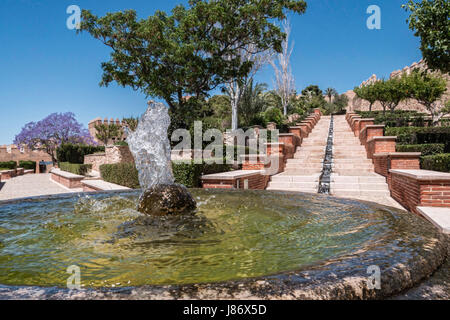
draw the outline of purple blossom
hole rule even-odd
[[[57,147],[63,143],[73,143],[88,144],[92,145],[96,144],[87,129],[83,128],[82,124],[76,121],[75,116],[71,111],[66,113],[55,113],[51,114],[39,122],[32,122],[28,123],[23,127],[21,132],[14,138],[14,144],[18,145],[25,145],[32,149],[44,149],[48,154],[52,156],[53,161],[55,161],[55,152]]]

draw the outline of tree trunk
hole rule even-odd
[[[237,99],[231,99],[232,115],[232,131],[234,131],[238,129],[238,103]]]

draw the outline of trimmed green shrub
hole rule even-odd
[[[26,170],[35,170],[36,168],[36,162],[34,161],[19,161],[19,167],[24,168]]]
[[[60,162],[59,164],[59,168],[63,171],[69,172],[78,175],[86,175],[92,168],[92,164],[77,164],[65,162]]]
[[[201,186],[201,176],[205,174],[210,174],[229,171],[231,170],[231,165],[225,164],[208,164],[204,163],[200,164],[196,164],[191,161],[174,161],[172,164],[172,169],[176,183],[182,184],[189,188],[197,188]],[[105,164],[100,166],[100,172],[103,180],[109,182],[135,189],[140,187],[138,176],[138,173],[133,163],[127,163],[125,164]]]
[[[396,150],[398,152],[421,152],[423,157],[424,156],[438,154],[444,153],[445,145],[446,144],[417,144],[413,145],[397,145]]]
[[[399,127],[397,128],[386,128],[385,135],[390,136],[397,136],[397,142],[400,144],[429,144],[440,143],[445,144],[444,152],[449,154],[450,150],[450,127],[423,127],[425,128],[417,127]]]
[[[0,162],[0,168],[2,168],[10,170],[15,169],[17,168],[17,164],[16,161],[8,161],[6,162]]]
[[[105,164],[100,166],[100,174],[104,181],[117,184],[123,186],[134,189],[140,188],[138,176],[138,172],[136,168],[134,163],[120,163],[118,164]]]
[[[128,146],[128,143],[125,141],[118,141],[113,144],[116,146]]]
[[[204,163],[200,164],[196,164],[191,161],[172,161],[172,169],[176,183],[182,184],[189,188],[196,188],[201,187],[201,176],[204,175],[223,172],[232,171],[231,165],[227,164],[215,164],[217,163],[210,164]]]
[[[84,160],[84,156],[87,155],[96,153],[101,152],[105,152],[105,146],[95,146],[76,144],[63,144],[57,148],[56,152],[58,161],[61,162],[67,162],[75,164],[83,164]]]
[[[447,153],[443,154],[439,154],[427,156],[421,158],[421,168],[425,170],[429,170],[445,172],[450,172],[450,153]]]
[[[277,124],[277,125],[281,125],[283,122],[283,115],[280,109],[275,107],[269,107],[264,113],[264,117],[267,123],[268,122],[273,122]]]

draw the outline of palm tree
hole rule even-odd
[[[333,96],[337,95],[337,91],[333,88],[329,87],[331,88],[327,88],[325,92],[326,95],[329,99],[330,104],[331,102],[331,100]]]
[[[110,139],[120,136],[120,126],[112,123],[104,123],[96,125],[95,126],[96,134],[95,134],[97,139],[102,142],[106,146],[107,146]]]
[[[254,79],[250,79],[244,91],[240,100],[239,106],[239,110],[240,116],[243,121],[244,126],[251,125],[251,121],[259,114],[265,110],[267,105],[263,93],[267,89],[267,85],[258,83],[254,85],[253,80]]]

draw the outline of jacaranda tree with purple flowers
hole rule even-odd
[[[57,161],[56,156],[56,151],[57,147],[64,143],[85,144],[94,145],[95,143],[88,130],[83,127],[75,118],[75,115],[71,112],[65,113],[55,113],[51,114],[39,122],[32,122],[28,123],[23,127],[21,132],[15,137],[14,143],[18,146],[26,146],[33,150],[39,149],[44,150],[51,156],[54,163]]]

